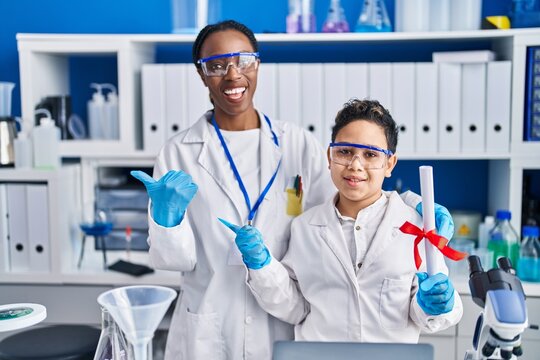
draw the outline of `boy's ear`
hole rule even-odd
[[[389,178],[391,175],[392,171],[396,165],[398,160],[397,158],[397,154],[394,154],[388,158],[387,165],[385,169],[385,177]]]
[[[328,147],[327,150],[327,158],[328,164],[328,168],[329,170],[331,165],[330,154],[330,147]]]

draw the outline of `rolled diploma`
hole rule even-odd
[[[419,166],[423,214],[423,225],[425,233],[435,228],[434,192],[433,185],[433,170],[431,166]],[[424,239],[426,259],[425,258],[428,276],[438,273],[436,256],[437,248],[426,239]]]

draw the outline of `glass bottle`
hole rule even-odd
[[[126,340],[123,334],[107,310],[102,307],[102,329],[94,357],[94,360],[127,360],[131,358],[129,348]]]
[[[519,238],[516,232],[513,228],[510,222],[511,216],[511,212],[507,210],[498,210],[496,213],[496,223],[494,228],[490,232],[490,238],[488,242],[488,249],[492,250],[494,255],[494,260],[493,267],[497,267],[497,259],[500,257],[508,257],[512,263],[512,266],[515,267],[519,256]]]
[[[391,32],[392,29],[384,1],[382,0],[364,0],[362,10],[355,29],[355,32]]]
[[[289,13],[286,20],[286,29],[287,33],[312,33],[316,32],[316,28],[314,10],[314,0],[289,0]]]
[[[521,280],[536,282],[540,282],[540,252],[539,229],[537,226],[523,226],[523,240],[520,249],[520,256],[518,264],[518,275]]]

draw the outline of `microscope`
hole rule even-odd
[[[470,274],[469,285],[473,302],[483,308],[477,320],[473,341],[473,349],[466,352],[465,360],[506,359],[516,359],[522,355],[521,340],[521,335],[528,326],[528,320],[525,302],[525,295],[520,281],[515,272],[509,259],[503,256],[497,260],[498,267],[487,271],[483,270],[480,259],[474,255],[468,257]]]

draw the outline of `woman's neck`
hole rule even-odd
[[[250,110],[238,115],[230,115],[215,109],[214,115],[219,128],[223,130],[232,131],[239,131],[255,129],[260,127],[260,122],[258,114],[254,108]]]

